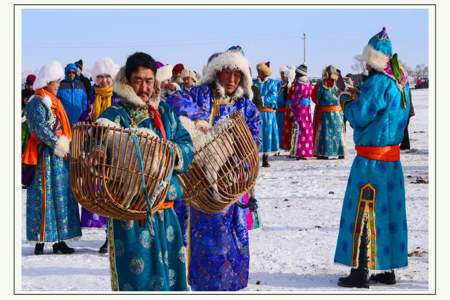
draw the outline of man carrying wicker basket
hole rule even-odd
[[[165,202],[157,212],[143,220],[124,221],[116,219],[110,219],[108,226],[108,232],[112,288],[117,291],[133,290],[158,291],[187,291],[185,250],[183,243],[179,222],[173,208],[173,201],[181,197],[182,190],[176,175],[185,171],[191,162],[193,155],[193,150],[191,137],[181,124],[178,117],[166,103],[160,102],[159,93],[159,84],[155,79],[156,67],[154,59],[146,53],[135,53],[128,57],[126,64],[119,72],[114,83],[114,90],[119,97],[119,103],[112,106],[103,112],[95,122],[99,125],[122,128],[126,127],[137,132],[159,137],[169,144],[174,156],[174,168]]]
[[[188,252],[190,260],[189,265],[189,284],[194,291],[231,291],[243,289],[247,286],[249,270],[249,245],[246,215],[247,209],[242,209],[242,205],[239,201],[216,213],[205,213],[191,206],[190,211]],[[167,99],[167,103],[173,107],[176,113],[186,117],[193,121],[197,130],[187,129],[192,132],[204,131],[214,125],[214,131],[229,117],[238,111],[242,114],[253,139],[257,165],[258,167],[258,148],[261,142],[259,136],[261,118],[257,108],[251,100],[253,96],[252,89],[252,82],[248,60],[244,56],[240,47],[212,55],[204,69],[203,84],[192,88],[190,94],[178,92]],[[213,192],[205,205],[211,204],[215,201],[216,187],[212,185]],[[219,158],[205,156],[205,161],[209,160],[220,161]],[[193,134],[194,145],[196,149],[199,138]],[[226,143],[221,142],[221,149],[227,148]],[[252,210],[256,208],[255,201],[251,201]],[[189,128],[189,124],[184,127]]]

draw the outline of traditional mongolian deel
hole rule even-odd
[[[280,140],[276,115],[277,103],[278,95],[279,81],[270,78],[266,78],[263,82],[259,77],[252,82],[258,88],[263,99],[263,107],[260,111],[262,121],[261,128],[261,134],[262,143],[261,147],[260,152],[267,153],[274,153],[279,151],[280,144]]]
[[[344,156],[343,116],[338,95],[339,91],[334,80],[331,80],[332,84],[328,86],[329,79],[316,83],[312,96],[312,100],[316,103],[314,118],[314,139],[315,155],[321,157]]]
[[[112,106],[101,114],[97,122],[114,126],[126,127],[122,120],[121,116],[128,116],[128,122],[134,129],[145,128],[160,137],[165,136],[177,154],[177,160],[167,196],[164,208],[152,216],[152,227],[146,217],[145,222],[139,221],[130,221],[110,220],[108,225],[109,247],[112,282],[113,290],[127,291],[131,290],[162,291],[187,291],[185,249],[178,219],[173,209],[173,201],[182,197],[182,192],[176,174],[185,171],[192,159],[193,151],[191,137],[181,124],[178,118],[167,104],[159,101],[158,96],[151,100],[159,109],[149,112],[146,105],[136,94],[126,82],[124,70],[121,70],[114,84],[114,89],[120,97],[120,104]]]
[[[191,207],[188,256],[190,260],[189,267],[189,280],[192,290],[199,291],[232,291],[241,289],[246,287],[248,282],[249,262],[248,233],[246,219],[246,209],[242,209],[234,204],[223,212],[211,214],[206,214]],[[193,87],[190,95],[178,92],[166,100],[173,107],[177,113],[195,121],[205,121],[214,126],[221,118],[228,116],[235,112],[241,112],[257,145],[260,144],[259,133],[261,121],[257,108],[250,99],[253,95],[251,88],[252,83],[247,59],[238,51],[228,51],[214,56],[205,68],[204,85]],[[226,95],[223,87],[216,82],[216,74],[226,67],[240,70],[243,74],[240,85],[231,97]]]
[[[37,163],[33,182],[27,190],[27,240],[42,242],[56,242],[81,236],[78,204],[73,197],[69,182],[69,165],[64,158],[55,155],[62,129],[61,121],[55,112],[54,105],[59,99],[40,88],[26,106],[25,110],[30,130],[40,142],[37,146]],[[59,107],[63,110],[62,106],[59,102]]]
[[[382,32],[369,40],[369,48],[364,49],[372,54],[363,56],[372,69],[367,80],[363,83],[358,99],[347,103],[344,111],[346,117],[353,129],[357,155],[352,166],[343,205],[335,256],[335,262],[354,267],[358,266],[357,260],[363,221],[367,219],[369,243],[369,269],[384,270],[407,266],[408,260],[407,226],[405,200],[404,177],[400,159],[399,145],[402,140],[404,130],[407,123],[410,105],[409,89],[406,83],[406,74],[395,61],[396,57],[389,59],[392,53],[389,47],[379,47],[389,45]],[[380,55],[375,55],[374,51],[385,53]]]
[[[314,152],[313,130],[310,106],[311,102],[312,84],[306,80],[304,81],[298,80],[294,85],[294,92],[292,98],[292,102],[291,106],[295,121],[297,125],[297,133],[293,140],[296,143],[293,146],[295,150],[294,155],[301,158],[308,158],[313,156]]]

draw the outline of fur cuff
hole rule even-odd
[[[95,122],[95,124],[102,126],[109,127],[117,128],[121,128],[120,125],[108,119],[104,118],[98,118]]]
[[[70,152],[70,141],[66,136],[62,135],[63,136],[60,136],[57,142],[54,150],[54,154],[59,157],[63,158],[65,156]]]
[[[211,127],[208,121],[202,120],[196,120],[195,123],[195,125],[197,129],[200,128],[207,128],[209,129]]]
[[[386,56],[386,55],[379,51],[378,51],[370,45],[368,45],[363,49],[362,60],[364,61],[373,68],[377,71],[382,72],[383,72],[389,62],[390,58]]]

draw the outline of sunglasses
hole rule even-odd
[[[76,72],[74,71],[69,71],[68,74],[76,74]]]

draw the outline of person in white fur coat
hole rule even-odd
[[[69,120],[61,102],[56,96],[60,81],[64,76],[63,68],[59,62],[54,61],[41,68],[34,84],[35,94],[30,100],[25,109],[26,117],[31,134],[22,158],[22,163],[36,166],[33,181],[27,190],[26,217],[26,240],[36,242],[34,254],[39,255],[44,253],[44,242],[53,242],[53,253],[60,253],[69,254],[74,252],[73,248],[68,247],[64,240],[70,239],[81,236],[80,221],[78,205],[73,196],[69,183],[69,166],[67,158],[72,133]]]

